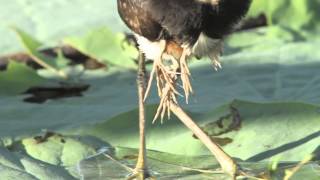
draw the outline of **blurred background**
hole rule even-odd
[[[11,26],[17,26],[47,44],[51,43],[55,44],[64,37],[71,35],[78,35],[96,27],[107,26],[114,31],[123,31],[126,29],[118,16],[116,5],[116,0],[93,0],[89,2],[84,0],[72,0],[68,1],[62,0],[49,1],[33,0],[17,0],[9,1],[1,0],[0,29],[1,38],[0,51],[1,54],[13,52],[21,49],[15,41],[16,37],[8,27]],[[253,5],[249,14],[250,17],[256,17],[263,13],[268,19],[268,25],[281,26],[284,30],[282,31],[287,31],[297,38],[303,39],[309,37],[313,39],[318,37],[317,33],[320,28],[319,21],[319,0],[295,0],[297,1],[283,0],[279,1],[273,0],[253,0]],[[311,37],[310,33],[314,34]]]

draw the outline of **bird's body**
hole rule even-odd
[[[155,53],[160,50],[159,45],[161,40],[165,40],[169,44],[175,44],[175,50],[171,50],[169,45],[165,52],[171,52],[182,51],[183,47],[188,48],[191,54],[199,58],[207,56],[213,60],[215,60],[219,54],[221,44],[223,37],[231,32],[233,28],[246,13],[249,7],[251,0],[220,0],[218,5],[214,5],[200,0],[118,0],[118,7],[120,16],[129,28],[136,34],[140,50],[143,51],[148,59],[153,59],[161,52]],[[182,47],[180,49],[176,47]]]

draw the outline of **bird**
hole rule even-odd
[[[146,155],[145,124],[145,102],[150,90],[151,85],[155,76],[160,102],[155,116],[154,121],[160,116],[162,121],[166,113],[169,118],[171,113],[175,114],[208,148],[213,154],[220,164],[223,171],[229,174],[234,178],[242,173],[241,169],[233,159],[223,151],[221,147],[211,140],[181,107],[178,102],[177,97],[184,96],[187,103],[189,95],[193,93],[193,89],[190,80],[191,73],[188,67],[188,60],[194,57],[198,59],[208,57],[212,62],[213,67],[217,70],[222,67],[219,58],[221,54],[224,38],[234,30],[241,20],[247,13],[250,7],[251,0],[117,0],[118,13],[125,24],[134,34],[137,41],[139,51],[137,83],[138,88],[139,114],[140,142],[138,160],[134,171],[128,179],[145,179],[152,176],[147,166]],[[153,60],[153,65],[148,82],[145,82],[145,59]],[[183,95],[180,91],[179,87],[182,87]]]

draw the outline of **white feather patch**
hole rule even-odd
[[[215,68],[216,69],[221,68],[220,62],[219,61],[219,57],[222,51],[223,42],[222,39],[214,39],[209,37],[203,33],[201,33],[197,41],[193,47],[192,48],[192,52],[195,56],[200,58],[203,57],[209,57],[212,61]]]
[[[153,42],[142,36],[135,34],[137,41],[137,42],[139,46],[139,50],[144,53],[147,59],[154,60],[160,57],[161,57],[162,54],[165,48],[166,43],[165,40],[162,40]]]
[[[195,0],[201,3],[206,3],[210,4],[215,5],[219,4],[219,0]]]

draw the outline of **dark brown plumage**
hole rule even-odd
[[[248,10],[251,0],[220,0],[218,5],[212,5],[207,3],[203,3],[196,0],[118,0],[118,8],[120,16],[130,29],[134,32],[152,41],[161,40],[159,39],[171,40],[173,39],[176,43],[181,44],[187,43],[192,46],[198,39],[201,32],[205,33],[209,38],[220,39],[225,35],[229,33],[238,22],[246,13]]]

